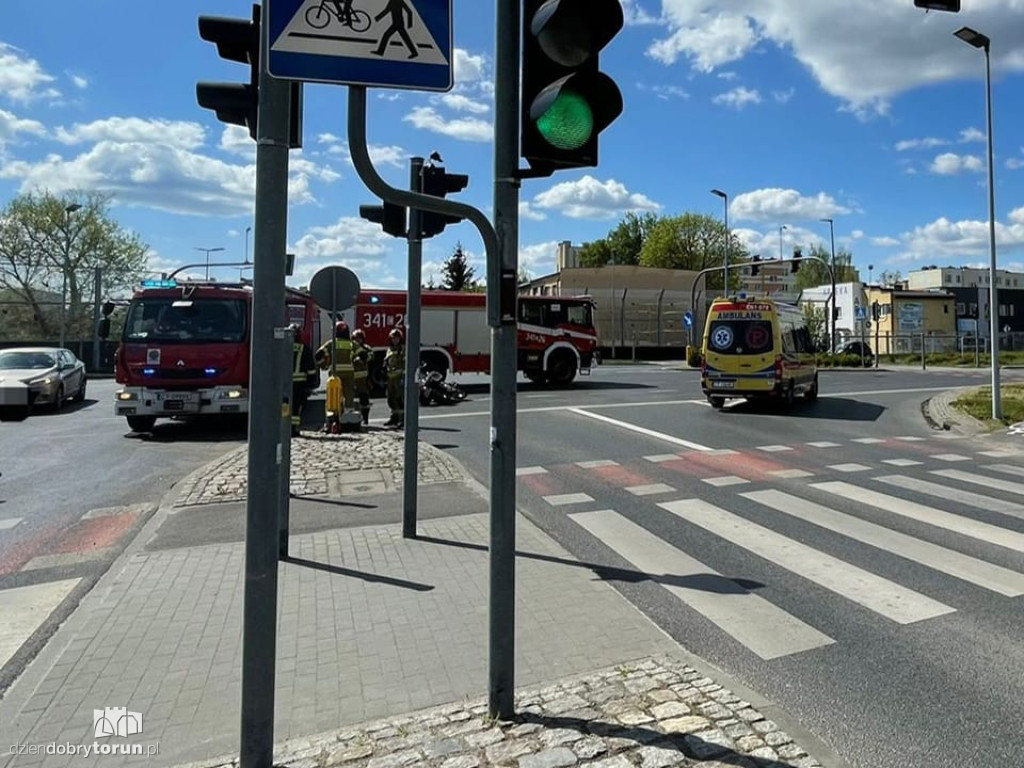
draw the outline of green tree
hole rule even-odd
[[[33,336],[56,339],[59,334],[61,298],[66,287],[66,317],[67,339],[92,337],[92,303],[131,289],[143,274],[148,247],[136,234],[124,230],[109,214],[110,195],[96,192],[67,194],[59,197],[48,192],[22,194],[9,201],[0,211],[0,290],[24,303],[31,318]],[[101,296],[94,296],[94,270],[101,268]]]
[[[611,263],[612,257],[612,251],[609,242],[605,237],[597,240],[585,243],[578,249],[577,256],[577,261],[580,266],[590,268],[599,267]]]
[[[805,304],[803,308],[804,315],[807,325],[809,334],[819,348],[828,349],[830,345],[828,341],[828,331],[826,326],[827,320],[827,313],[825,307],[812,304]]]
[[[817,261],[805,259],[808,255],[823,259],[827,263],[831,263],[831,252],[820,245],[815,245],[808,251],[804,253],[804,259],[797,274],[796,285],[798,290],[831,284],[829,272],[825,265]],[[841,249],[836,252],[835,267],[836,284],[855,282],[860,282],[859,272],[853,266],[853,257],[851,252],[845,249]]]
[[[598,267],[610,263],[618,265],[636,265],[640,263],[640,255],[644,242],[660,218],[654,214],[649,212],[640,214],[630,211],[624,217],[608,234],[605,238],[584,244],[577,255],[579,265],[587,267]]]
[[[440,289],[450,291],[470,291],[475,290],[477,286],[474,277],[474,270],[469,264],[460,242],[458,242],[451,256],[447,259],[442,268],[442,280]]]
[[[661,218],[651,229],[644,242],[639,261],[641,266],[695,271],[724,265],[726,230],[723,222],[716,217],[694,213],[685,213],[678,216]],[[729,240],[729,267],[749,261],[749,253],[732,231]],[[721,288],[723,279],[720,275],[708,275],[707,288]],[[739,284],[739,271],[730,271],[730,284],[734,287]]]

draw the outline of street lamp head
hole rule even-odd
[[[726,193],[720,190],[716,189],[711,189],[711,193],[724,199],[728,197]]]
[[[990,40],[987,36],[965,26],[954,32],[954,35],[968,44],[976,48],[988,50],[990,45]]]
[[[823,218],[819,221],[832,224],[834,219],[830,218]]]
[[[77,203],[73,203],[65,206],[65,212],[68,214],[74,213],[82,208],[82,205]]]

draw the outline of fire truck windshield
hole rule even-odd
[[[132,341],[189,343],[200,342],[241,342],[246,336],[246,302],[239,299],[203,299],[179,300],[169,297],[153,297],[133,300],[129,308],[125,326],[124,341]]]

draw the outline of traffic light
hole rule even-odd
[[[791,271],[793,274],[799,271],[802,256],[802,252],[800,248],[794,248],[793,255],[793,259]]]
[[[598,162],[598,134],[619,116],[623,108],[622,94],[613,79],[599,71],[599,53],[623,27],[624,17],[619,0],[525,0],[523,4],[521,118],[521,154],[537,172],[547,175],[560,169],[596,166]]]
[[[759,273],[760,267],[759,263],[761,259],[760,255],[755,254],[752,258],[751,267],[750,272],[751,276],[757,276]]]
[[[396,237],[407,237],[406,208],[392,203],[383,202],[383,205],[363,205],[359,207],[359,214],[361,218],[382,225],[384,232]]]
[[[927,10],[935,10],[952,12],[957,13],[960,11],[960,0],[914,0],[914,7],[923,8]]]
[[[219,57],[232,61],[250,65],[250,83],[199,82],[196,87],[197,102],[201,107],[212,110],[221,122],[247,127],[251,138],[256,139],[259,96],[260,46],[261,32],[259,3],[252,6],[252,19],[200,16],[198,24],[200,36],[203,40],[215,43]],[[302,82],[291,82],[289,148],[302,147]]]
[[[464,174],[450,174],[442,167],[428,165],[423,168],[422,175],[422,192],[428,195],[444,198],[447,194],[460,192],[468,185],[469,177]],[[441,233],[448,224],[453,224],[462,221],[461,217],[424,211],[420,215],[421,229],[421,237],[427,238]]]
[[[876,322],[880,319],[881,315],[881,309],[880,305],[878,301],[873,301],[871,307],[872,316],[872,320]]]

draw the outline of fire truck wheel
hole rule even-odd
[[[156,420],[156,416],[127,416],[126,418],[129,428],[134,432],[150,432],[154,427]]]
[[[549,364],[547,377],[551,384],[558,386],[566,386],[572,383],[576,377],[577,371],[576,359],[573,355],[565,351],[560,351],[553,354]]]

